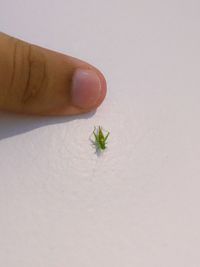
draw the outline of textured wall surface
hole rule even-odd
[[[9,267],[126,267],[185,267],[200,267],[199,249],[200,245],[200,196],[199,192],[200,184],[200,60],[200,0],[78,0],[36,0],[32,1],[20,0],[0,0],[0,23],[2,31],[28,41],[78,57],[95,65],[104,72],[108,83],[108,94],[105,102],[96,113],[72,118],[43,118],[0,115],[0,266]],[[96,155],[88,140],[94,126],[99,124],[111,131],[108,148],[102,156]]]

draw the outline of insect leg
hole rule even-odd
[[[106,141],[110,133],[109,131],[105,137],[105,140],[103,141]]]
[[[97,134],[95,133],[96,127],[95,128],[93,132],[93,134],[94,134],[97,145],[99,146],[99,139]]]

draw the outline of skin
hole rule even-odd
[[[101,104],[105,97],[106,93],[106,82],[104,76],[99,70],[87,63],[75,58],[37,46],[9,36],[3,33],[0,33],[0,111],[6,111],[24,114],[41,115],[73,115],[85,113],[95,109]],[[90,101],[93,88],[89,88],[88,92],[80,96],[81,102],[86,101],[80,105],[74,104],[72,97],[72,82],[74,74],[78,70],[82,70],[91,72],[98,76],[101,87],[101,92],[98,97],[97,101]],[[88,80],[87,83],[89,87],[93,83]]]

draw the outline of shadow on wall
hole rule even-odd
[[[18,115],[5,113],[1,112],[0,115],[0,140],[4,139],[30,131],[37,128],[43,127],[47,125],[62,123],[66,123],[70,121],[82,119],[87,119],[91,117],[95,114],[96,111],[94,111],[89,113],[81,115],[75,116],[61,116],[63,117],[57,116],[50,117],[46,116],[44,117],[36,116],[32,116]]]

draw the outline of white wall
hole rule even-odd
[[[172,267],[200,267],[200,216],[199,212],[200,194],[200,120],[200,2],[196,0],[83,0],[36,0],[32,1],[20,0],[0,0],[0,23],[2,31],[28,41],[78,57],[95,65],[103,71],[108,81],[108,94],[104,103],[96,113],[80,117],[66,118],[34,118],[5,115],[0,115],[0,266],[9,267],[56,267],[60,266],[81,267]],[[111,132],[107,151],[101,156],[96,155],[88,140],[94,126],[99,124]]]

